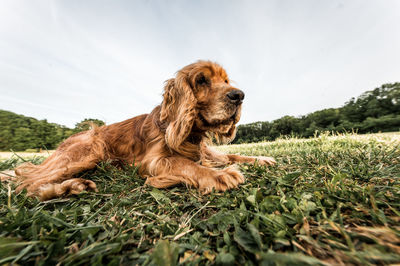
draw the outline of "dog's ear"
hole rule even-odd
[[[186,74],[182,73],[178,73],[176,78],[174,79],[167,80],[164,88],[163,101],[161,106],[160,121],[164,121],[168,123],[165,135],[166,144],[173,150],[178,151],[180,146],[191,132],[194,121],[197,114],[196,107],[196,100]]]

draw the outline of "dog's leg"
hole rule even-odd
[[[44,199],[47,199],[60,196],[64,194],[75,194],[76,191],[81,191],[85,189],[95,190],[95,184],[90,181],[84,181],[81,179],[71,179],[75,175],[85,170],[94,168],[98,162],[105,159],[105,145],[103,140],[97,136],[96,132],[92,130],[73,136],[65,141],[57,150],[40,165],[34,165],[30,163],[25,163],[15,169],[15,171],[19,185],[16,191],[18,192],[25,188],[27,189],[29,195],[34,196],[38,196]],[[70,180],[70,182],[63,182]]]
[[[180,183],[184,183],[200,189],[203,193],[207,193],[211,192],[213,188],[220,191],[224,191],[228,189],[236,188],[239,184],[244,183],[245,180],[242,174],[237,170],[235,166],[231,166],[224,169],[215,169],[199,165],[189,159],[178,157],[165,158],[166,161],[154,177],[148,177],[145,183],[158,188],[166,188]],[[164,166],[168,164],[168,168]]]
[[[209,147],[205,146],[203,146],[203,155],[205,160],[208,160],[222,163],[223,164],[245,163],[248,163],[253,164],[257,162],[260,165],[264,165],[268,166],[271,165],[275,165],[276,163],[275,159],[271,157],[261,156],[246,156],[231,154],[223,154],[216,151]]]
[[[229,155],[226,155],[231,163],[248,163],[252,164],[257,163],[260,165],[264,165],[268,166],[271,165],[275,165],[276,163],[275,159],[271,157],[261,156],[244,156],[232,154],[227,154]]]

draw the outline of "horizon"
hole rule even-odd
[[[400,1],[365,1],[359,0],[322,2],[317,0],[297,1],[213,1],[191,2],[174,1],[166,3],[162,1],[131,2],[127,1],[45,1],[39,2],[7,0],[0,2],[0,75],[1,109],[70,127],[86,118],[100,119],[109,124],[121,121],[150,111],[160,103],[164,81],[170,78],[184,66],[200,59],[204,59],[218,62],[225,68],[236,86],[246,93],[240,124],[275,120],[287,115],[297,117],[326,108],[339,108],[352,98],[385,84],[399,82],[400,56],[400,32],[397,20],[400,9]]]
[[[254,121],[247,123],[241,123],[241,121],[239,121],[237,125],[243,125],[255,123],[264,122],[272,122],[276,120],[278,120],[286,116],[291,116],[296,118],[300,118],[304,116],[306,116],[312,113],[326,109],[331,109],[331,108],[335,109],[339,109],[343,107],[346,103],[352,99],[356,99],[365,93],[381,87],[384,85],[391,84],[400,83],[400,82],[394,82],[392,83],[385,83],[378,87],[371,89],[365,91],[359,95],[351,98],[349,99],[341,105],[337,107],[333,107],[315,110],[310,112],[306,114],[301,114],[296,116],[288,115],[284,115],[281,117],[271,120],[262,120]],[[97,119],[99,118],[93,117],[86,117],[81,120],[76,122],[73,127],[62,124],[55,122],[49,121],[45,118],[41,119],[24,114],[17,113],[9,110],[1,109],[0,110],[11,112],[12,112],[18,115],[21,115],[39,120],[45,120],[49,123],[53,123],[73,129],[76,125],[77,124],[81,122],[85,119]],[[107,122],[106,125],[110,125]]]

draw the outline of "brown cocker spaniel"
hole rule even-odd
[[[176,77],[166,81],[162,103],[149,114],[140,115],[122,122],[100,127],[73,135],[63,142],[54,153],[38,166],[27,162],[14,170],[19,184],[17,191],[27,189],[29,195],[39,196],[42,201],[63,195],[76,194],[84,190],[97,190],[93,181],[75,177],[78,173],[93,168],[101,161],[116,161],[140,164],[139,174],[147,178],[146,184],[159,188],[165,188],[182,183],[195,187],[205,193],[215,190],[223,191],[233,188],[244,182],[244,178],[234,165],[224,168],[220,166],[238,163],[253,163],[257,161],[262,165],[270,165],[275,163],[274,159],[269,157],[255,157],[219,154],[206,145],[213,138],[225,142],[233,140],[236,130],[236,124],[239,120],[244,93],[231,85],[225,70],[218,64],[208,61],[199,61],[185,67],[176,73]]]

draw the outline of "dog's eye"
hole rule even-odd
[[[228,80],[224,80],[226,81],[224,82],[228,84]]]
[[[199,77],[196,82],[198,85],[203,85],[207,84],[207,80],[205,76],[203,75],[199,76]]]

